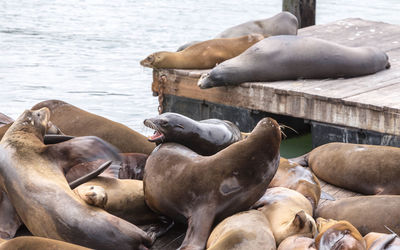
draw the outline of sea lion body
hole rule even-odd
[[[43,139],[49,119],[50,112],[46,107],[35,111],[26,110],[8,130],[0,142],[0,186],[7,193],[10,200],[22,221],[33,235],[60,240],[97,249],[114,249],[117,244],[120,249],[144,248],[151,245],[151,239],[139,228],[100,209],[86,204],[70,188],[64,174],[68,169],[92,153],[90,150],[95,150],[94,155],[102,155],[119,159],[118,154],[102,141],[95,138],[78,138],[62,143],[49,146],[43,144]],[[80,146],[77,142],[86,143]]]
[[[281,138],[279,125],[272,118],[264,118],[257,125],[250,135],[245,139],[233,144],[211,156],[202,156],[179,144],[173,143],[164,143],[158,146],[149,157],[146,164],[144,178],[144,192],[147,205],[156,212],[166,215],[175,220],[185,222],[188,218],[188,231],[180,249],[204,249],[213,222],[221,220],[233,214],[247,209],[261,197],[275,173],[279,163],[279,147]]]
[[[218,86],[235,85],[246,82],[262,82],[286,80],[295,80],[300,78],[311,79],[338,78],[343,77],[347,78],[375,73],[389,67],[388,56],[382,51],[373,47],[349,47],[316,38],[284,35],[282,36],[275,36],[266,38],[254,45],[238,56],[222,63],[213,68],[210,72],[202,75],[197,83],[202,88],[209,88]]]
[[[364,236],[368,250],[395,250],[400,249],[400,239],[398,235],[394,234],[387,234],[371,232]]]
[[[264,195],[252,207],[262,212],[266,217],[270,223],[277,245],[278,245],[286,238],[292,235],[296,235],[309,237],[313,237],[316,232],[316,225],[312,216],[313,210],[309,201],[301,194],[296,191],[282,187],[277,187],[273,188],[268,188]]]
[[[312,238],[301,236],[293,235],[295,236],[292,236],[288,237],[279,244],[278,250],[316,250],[314,239]]]
[[[320,197],[321,193],[321,189],[320,184],[316,176],[307,168],[301,166],[287,159],[281,158],[279,166],[277,172],[272,180],[269,185],[269,188],[276,187],[283,187],[291,189],[296,191],[304,195],[310,202],[312,205],[314,211],[318,204]]]
[[[259,34],[258,34],[253,34],[232,38],[222,38],[209,40],[195,44],[179,52],[166,52],[168,51],[155,52],[140,62],[142,66],[154,68],[190,69],[207,69],[212,68],[217,64],[229,59],[237,56],[254,44],[263,39],[265,37]]]
[[[398,163],[400,156],[400,149],[396,147],[368,145],[341,143],[328,143],[312,150],[308,155],[308,165],[317,176],[328,183],[360,193],[369,195],[382,194],[396,194],[400,195],[400,169]]]
[[[153,144],[147,141],[146,137],[122,124],[118,123],[97,115],[85,111],[65,102],[57,100],[48,100],[36,104],[32,109],[36,110],[45,107],[49,108],[51,112],[51,122],[61,129],[65,134],[75,136],[87,136],[91,135],[99,137],[115,146],[123,153],[139,153],[150,154],[154,148]]]
[[[400,225],[396,218],[400,218],[400,196],[394,195],[380,195],[378,196],[362,196],[343,198],[333,201],[326,202],[318,207],[316,211],[316,216],[328,219],[341,220],[346,220],[356,227],[361,234],[365,235],[370,232],[375,232],[386,233],[387,229],[384,227],[385,225],[398,234],[400,234]]]
[[[262,213],[256,210],[250,210],[233,215],[225,219],[214,228],[209,237],[207,243],[207,250],[224,250],[228,249],[243,250],[256,249],[275,250],[276,248],[275,240],[268,221]]]
[[[326,220],[322,218],[317,219],[319,233],[315,240],[315,244],[318,250],[366,250],[366,243],[364,239],[356,228],[347,221]]]
[[[230,28],[222,32],[215,37],[220,38],[237,37],[256,33],[261,34],[265,36],[290,35],[296,35],[298,27],[298,20],[294,15],[289,12],[285,11],[277,14],[269,18],[265,19],[258,20],[246,22]]]
[[[90,250],[88,248],[73,244],[57,240],[50,239],[41,237],[31,236],[20,236],[22,237],[17,237],[13,239],[1,242],[0,243],[0,250],[16,250],[14,249],[22,250],[26,249],[26,250],[30,249],[55,250]]]
[[[242,139],[241,133],[238,127],[229,121],[216,119],[211,119],[196,121],[180,114],[167,112],[153,118],[147,119],[144,122],[145,125],[156,130],[156,134],[148,140],[158,143],[165,142],[173,142],[181,144],[201,155],[211,155]]]

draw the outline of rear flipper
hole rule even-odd
[[[294,162],[304,167],[308,167],[308,159],[309,153],[305,154],[301,156],[294,158],[287,159],[290,160],[288,161]]]

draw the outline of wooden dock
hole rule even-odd
[[[154,69],[153,74],[152,92],[157,93],[162,93],[164,111],[171,111],[183,113],[196,119],[204,119],[212,117],[228,119],[238,124],[243,130],[243,123],[248,123],[251,119],[233,115],[231,111],[225,113],[220,110],[233,108],[247,111],[251,114],[265,113],[270,114],[275,114],[314,123],[342,128],[353,128],[357,131],[370,131],[382,136],[381,140],[373,144],[400,145],[400,25],[396,25],[359,19],[350,18],[323,25],[317,25],[305,28],[299,30],[298,35],[319,38],[349,46],[375,46],[383,50],[388,54],[391,68],[371,75],[345,79],[297,80],[255,83],[244,83],[239,86],[220,87],[204,90],[198,88],[197,82],[201,74],[209,70],[188,70]],[[185,102],[197,103],[200,108],[185,109]],[[210,104],[219,107],[210,113]],[[208,112],[204,112],[202,105],[207,107]],[[339,136],[336,141],[344,139]]]

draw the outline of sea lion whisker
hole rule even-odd
[[[283,124],[279,124],[279,125],[281,129],[284,128],[288,128],[297,134],[299,134],[298,131],[297,131],[293,128],[289,126]]]
[[[391,233],[395,235],[396,235],[396,237],[400,238],[400,237],[397,233],[392,230],[386,225],[383,226]]]
[[[165,248],[169,246],[177,240],[181,238],[181,237],[185,235],[185,233],[183,233],[177,237],[162,247],[161,249],[167,249]]]

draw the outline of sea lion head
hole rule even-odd
[[[291,223],[290,222],[286,228],[275,235],[276,241],[280,243],[283,239],[284,240],[287,236],[296,235],[313,238],[317,231],[317,227],[315,222],[314,219],[303,210],[300,210],[300,211],[296,213]]]
[[[15,132],[16,131],[21,131],[34,134],[37,137],[43,140],[45,134],[47,130],[50,117],[50,110],[45,107],[38,110],[25,110],[17,119],[6,134]]]
[[[336,221],[331,219],[327,220],[322,218],[317,219],[319,233],[315,240],[315,244],[317,248],[323,250],[327,249],[338,250],[351,250],[366,249],[366,245],[365,241],[362,236],[356,228],[347,221]]]
[[[194,122],[196,122],[180,114],[167,112],[160,115],[156,117],[147,119],[144,120],[144,125],[155,130],[154,135],[149,137],[148,139],[150,142],[154,142],[158,144],[163,142],[172,141],[176,142],[184,140],[185,134],[185,128],[190,129],[186,126]]]
[[[158,68],[160,67],[160,63],[164,60],[164,53],[166,52],[156,52],[151,54],[141,61],[140,62],[141,65],[145,67],[154,68]]]

